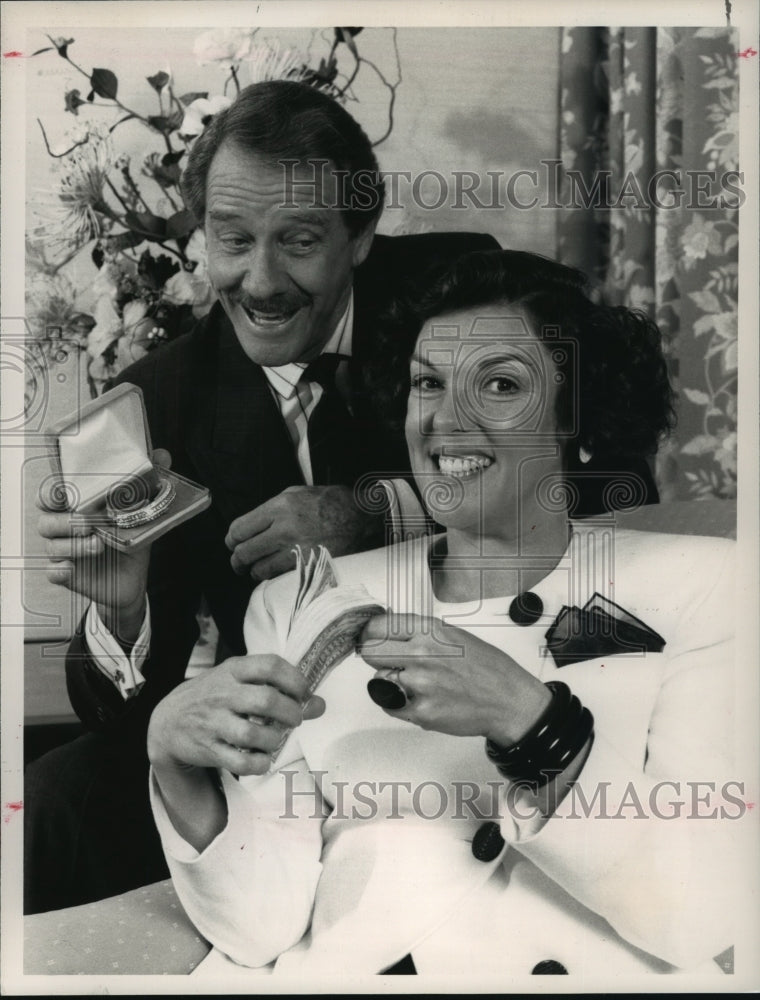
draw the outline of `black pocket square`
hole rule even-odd
[[[647,625],[613,602],[595,593],[583,608],[563,606],[557,617],[545,634],[547,646],[553,657],[557,667],[610,655],[625,653],[661,652],[665,645],[665,640]]]

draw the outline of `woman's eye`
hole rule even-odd
[[[497,395],[512,394],[518,392],[520,388],[518,384],[512,377],[502,375],[490,378],[484,385],[484,390]]]
[[[412,389],[420,391],[430,391],[441,388],[442,383],[431,375],[421,374],[411,376],[411,385]]]

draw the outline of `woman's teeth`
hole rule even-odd
[[[492,459],[484,455],[470,456],[453,456],[439,455],[437,458],[439,470],[445,475],[463,478],[481,472],[492,464]]]

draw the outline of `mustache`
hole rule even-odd
[[[309,299],[304,296],[277,295],[266,299],[258,299],[246,296],[242,297],[237,297],[233,300],[235,305],[239,305],[246,310],[264,314],[277,314],[293,312],[309,304]]]

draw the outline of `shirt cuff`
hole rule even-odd
[[[91,603],[85,616],[84,629],[87,647],[95,664],[104,674],[110,678],[125,700],[136,697],[145,682],[141,669],[149,653],[151,633],[150,606],[146,598],[146,611],[139,634],[130,652],[126,653],[115,638],[104,625],[98,613],[95,603]]]

